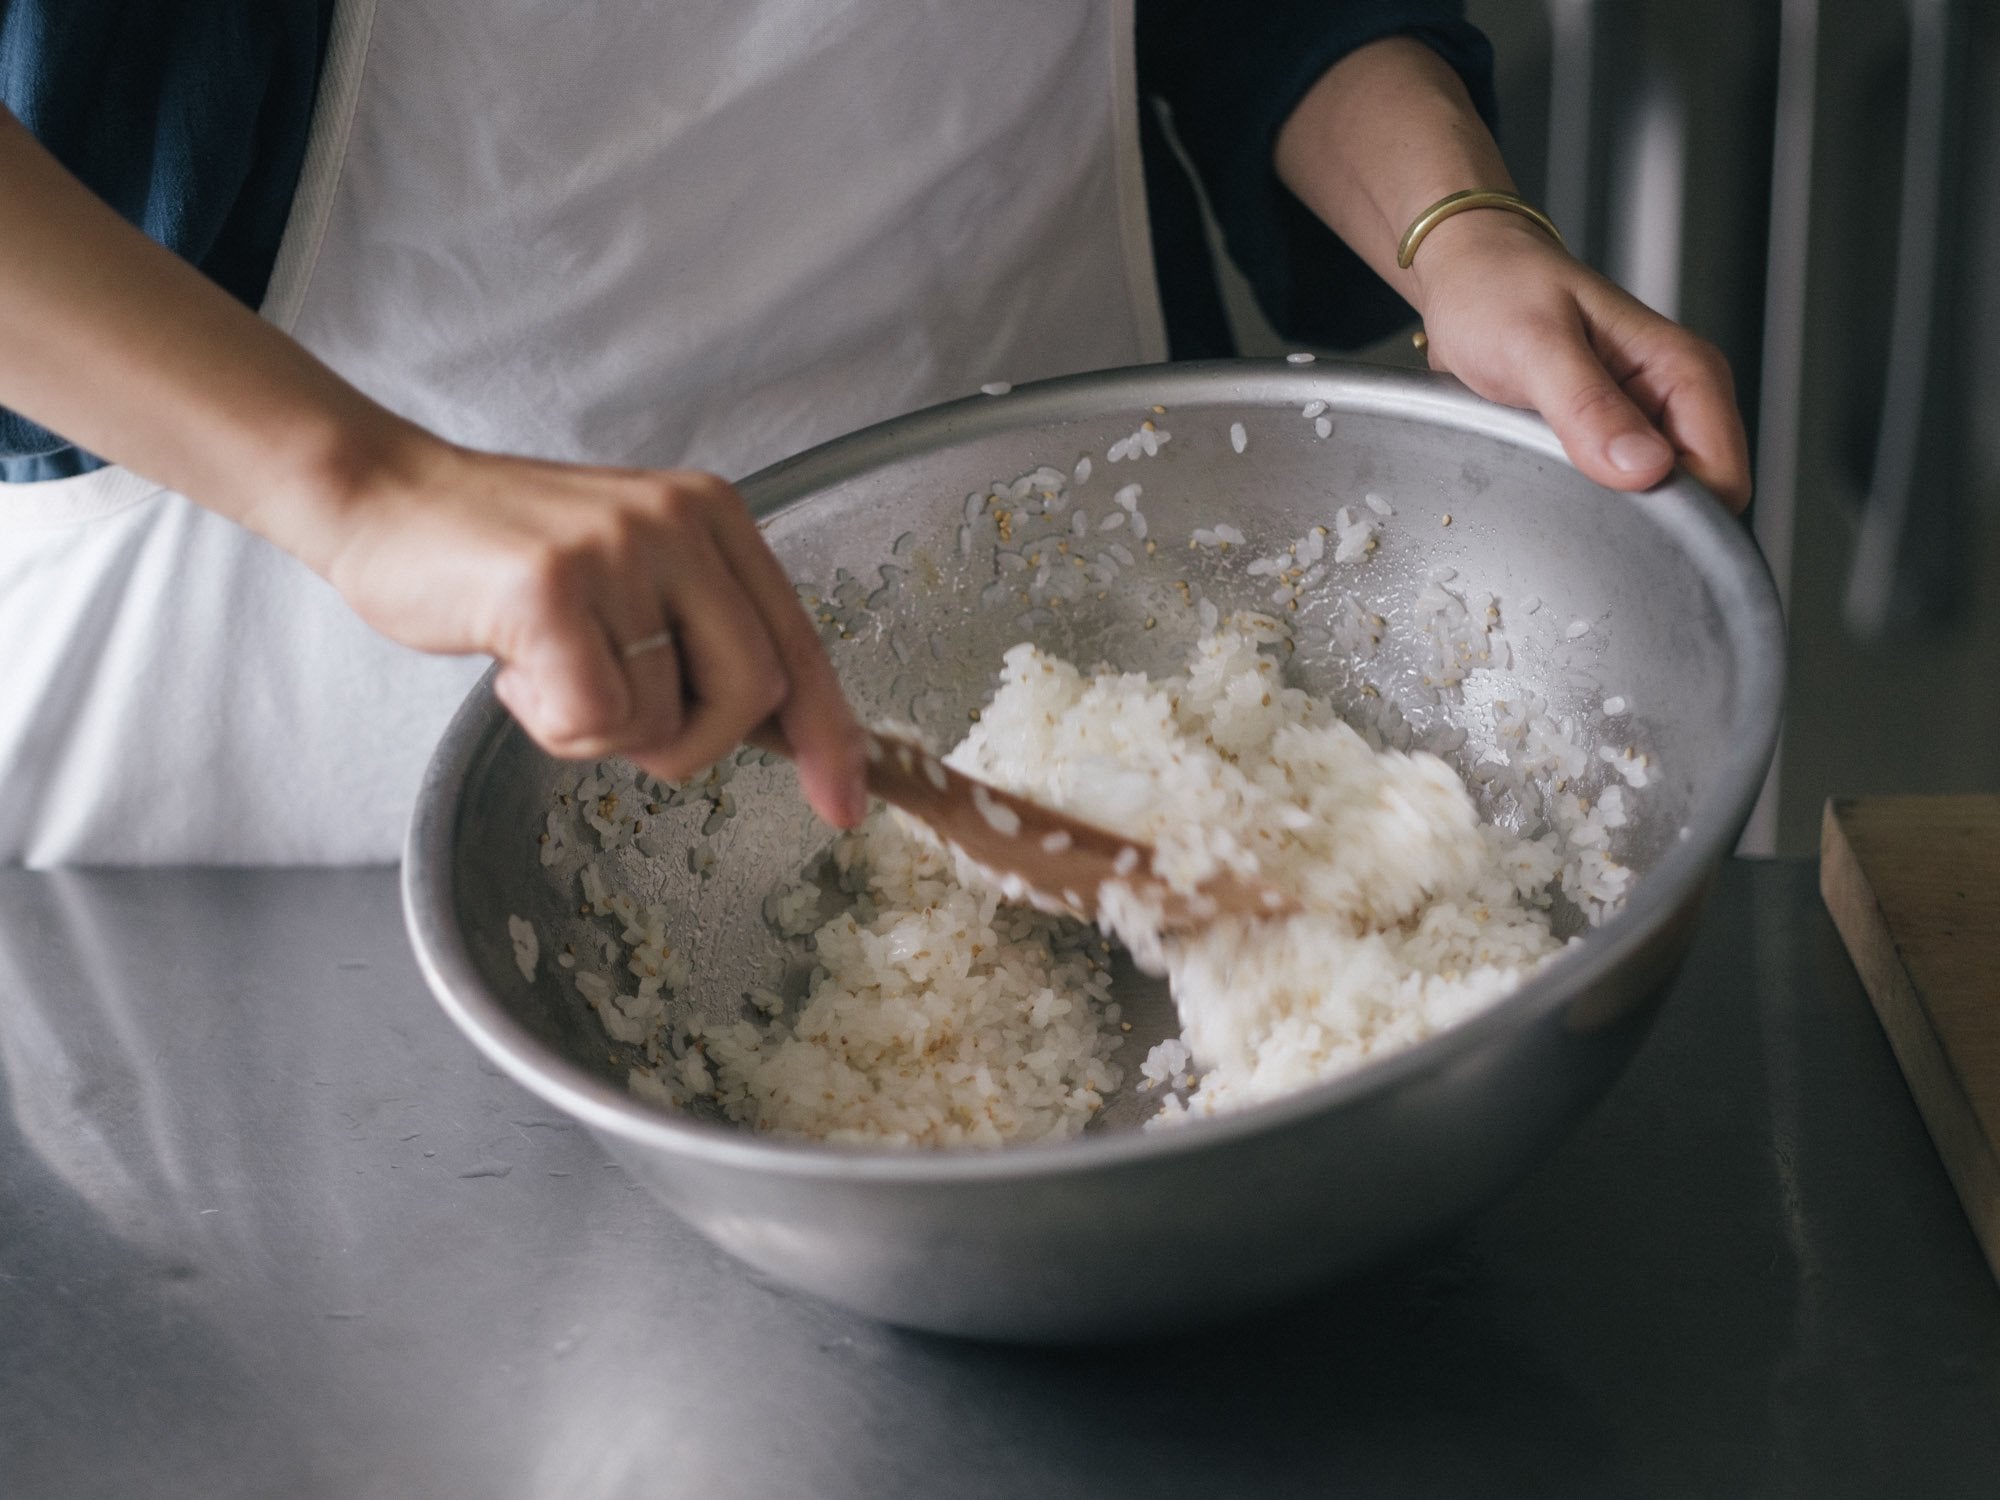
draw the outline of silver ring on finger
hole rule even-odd
[[[662,630],[629,643],[621,647],[621,654],[624,660],[629,661],[653,651],[670,648],[674,643],[674,636],[671,630]]]

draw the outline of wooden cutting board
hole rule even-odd
[[[1821,890],[1994,1272],[2000,1277],[2000,796],[1920,797],[1837,798],[1827,804],[1822,831]]]

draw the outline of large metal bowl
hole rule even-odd
[[[779,1281],[898,1324],[1009,1340],[1079,1339],[1127,1333],[1270,1302],[1390,1252],[1475,1210],[1520,1178],[1570,1129],[1628,1058],[1683,956],[1701,899],[1749,813],[1778,731],[1783,648],[1775,591],[1742,528],[1685,478],[1639,496],[1609,493],[1574,472],[1544,424],[1427,375],[1343,366],[1245,362],[1147,368],[1068,379],[939,407],[856,434],[760,473],[742,486],[795,578],[815,581],[837,665],[864,713],[914,717],[949,743],[990,687],[1002,650],[1026,635],[1074,657],[1158,670],[1173,665],[1198,629],[1179,582],[1225,607],[1270,608],[1269,583],[1244,565],[1374,491],[1394,504],[1376,552],[1325,583],[1300,609],[1292,676],[1394,737],[1396,704],[1415,738],[1468,768],[1493,738],[1492,701],[1530,689],[1612,749],[1636,742],[1659,769],[1615,848],[1641,874],[1625,907],[1490,1012],[1363,1070],[1248,1112],[1160,1132],[1129,1129],[1137,1103],[1079,1140],[990,1153],[875,1152],[774,1141],[639,1103],[622,1086],[631,1050],[611,1045],[568,974],[545,956],[531,984],[516,970],[507,918],[532,919],[547,955],[568,941],[587,954],[593,920],[578,913],[580,848],[540,861],[536,835],[580,770],[545,757],[480,685],[447,731],[421,791],[403,870],[408,923],[421,966],[444,1007],[484,1053],[533,1091],[587,1123],[630,1171],[715,1242]],[[615,884],[684,904],[696,979],[681,1002],[715,1018],[737,1014],[777,949],[760,904],[824,842],[779,768],[748,760],[732,784],[733,818],[701,805],[673,810],[608,863]],[[991,511],[966,528],[967,494],[1048,463],[1065,474],[1087,453],[1096,471],[1075,492],[1093,521],[1078,551],[1123,539],[1135,564],[1069,605],[1026,613],[1005,559],[1037,524],[1018,517],[1012,547],[999,548]],[[1445,566],[1459,587],[1500,596],[1514,660],[1443,694],[1424,687],[1412,599]],[[1327,646],[1333,597],[1344,589],[1390,623],[1380,655],[1362,664]],[[1097,528],[1119,486],[1139,482],[1157,553]],[[1139,1024],[1127,1063],[1173,1024],[1162,997],[1128,975],[1122,997]],[[1108,464],[1106,450],[1150,418],[1172,435],[1157,456]],[[1190,532],[1224,521],[1242,528],[1244,547],[1188,549]],[[1324,400],[1331,437],[1301,411]],[[1624,717],[1605,717],[1608,695],[1630,700]]]

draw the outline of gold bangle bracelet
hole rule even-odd
[[[1507,210],[1527,218],[1544,230],[1566,251],[1567,246],[1553,221],[1543,212],[1513,193],[1489,190],[1465,190],[1450,194],[1431,205],[1414,220],[1399,241],[1396,260],[1399,267],[1408,270],[1422,241],[1436,225],[1458,213],[1470,210],[1491,208]]]

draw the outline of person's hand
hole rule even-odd
[[[1726,362],[1713,346],[1662,317],[1575,260],[1530,220],[1500,209],[1467,210],[1437,222],[1419,243],[1409,268],[1398,264],[1399,241],[1420,215],[1447,195],[1464,190],[1514,190],[1504,162],[1456,72],[1415,36],[1389,36],[1358,48],[1338,61],[1307,91],[1279,132],[1273,163],[1281,181],[1417,310],[1424,322],[1430,363],[1488,399],[1541,413],[1581,471],[1608,487],[1639,490],[1665,479],[1676,459],[1736,510],[1746,506],[1751,492],[1747,445]]]
[[[1412,266],[1432,369],[1451,372],[1482,397],[1541,413],[1579,470],[1608,488],[1643,489],[1663,480],[1677,461],[1738,512],[1751,498],[1748,448],[1727,362],[1713,345],[1655,312],[1563,251],[1537,227],[1513,214],[1479,209],[1440,222],[1422,242]]]
[[[0,104],[0,343],[0,403],[268,538],[329,579],[369,624],[420,651],[491,654],[502,664],[495,690],[525,728],[549,752],[576,759],[621,755],[665,780],[690,777],[774,719],[813,808],[836,826],[853,826],[865,812],[865,743],[813,627],[735,490],[710,474],[597,469],[457,449],[387,411],[179,258],[140,234],[79,183]]]
[[[803,790],[817,813],[838,827],[854,826],[865,812],[863,739],[814,627],[735,489],[712,474],[583,467],[462,450],[418,433],[404,433],[344,503],[321,569],[359,614],[379,631],[422,651],[489,653],[501,663],[495,692],[531,736],[552,754],[578,760],[620,755],[666,781],[688,778],[735,748],[755,726],[774,719],[795,760]]]

